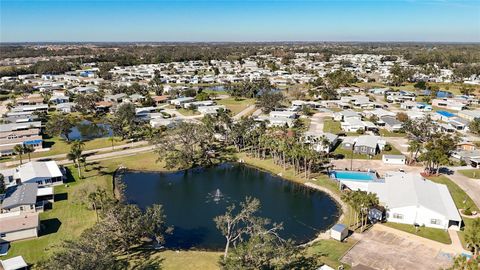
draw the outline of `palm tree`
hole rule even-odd
[[[84,144],[82,141],[76,140],[71,144],[71,148],[69,153],[67,155],[68,160],[72,160],[77,168],[78,172],[79,178],[83,178],[81,172],[81,166],[85,161],[82,155]]]
[[[479,253],[480,243],[480,218],[476,218],[472,223],[471,226],[468,227],[465,232],[465,241],[468,247],[474,250],[474,255],[476,255]]]
[[[422,144],[420,141],[416,140],[411,140],[409,143],[408,150],[410,153],[410,159],[411,161],[415,161],[417,160],[417,156],[419,152],[420,152],[422,148]]]
[[[20,145],[15,145],[13,149],[13,152],[19,157],[20,163],[21,164],[23,163],[22,156],[24,153],[24,149],[23,145],[19,144]]]
[[[32,154],[35,150],[33,146],[31,145],[24,145],[23,148],[23,152],[28,155],[29,162],[30,160],[31,162],[31,152]]]

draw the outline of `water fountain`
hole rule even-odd
[[[213,197],[213,201],[218,202],[220,201],[223,196],[219,189],[217,188]]]

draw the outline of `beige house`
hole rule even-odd
[[[29,213],[13,212],[0,215],[0,242],[9,242],[26,239],[34,238],[38,237],[39,225],[39,217],[38,213]]]

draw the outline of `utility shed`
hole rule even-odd
[[[330,230],[330,237],[334,239],[339,241],[343,241],[348,235],[348,228],[343,224],[335,224]]]

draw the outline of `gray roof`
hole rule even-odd
[[[398,121],[395,117],[391,116],[383,116],[379,118],[388,125],[390,126],[401,125],[402,125],[402,122]]]
[[[344,231],[346,228],[347,227],[343,224],[337,224],[335,225],[330,229],[334,231],[340,232]]]
[[[13,208],[18,206],[35,204],[37,195],[38,185],[37,183],[25,183],[23,184],[8,188],[6,194],[5,198],[2,203],[1,207],[7,209]]]
[[[360,117],[359,113],[356,112],[351,110],[346,110],[338,112],[345,117]]]
[[[36,128],[40,128],[41,127],[41,123],[40,121],[37,121],[33,122],[17,123],[1,124],[0,127],[0,132],[6,132],[15,130],[32,128],[32,127]]]
[[[355,146],[366,146],[372,148],[376,148],[378,143],[379,137],[375,136],[366,135],[362,136],[359,136],[355,144]]]

